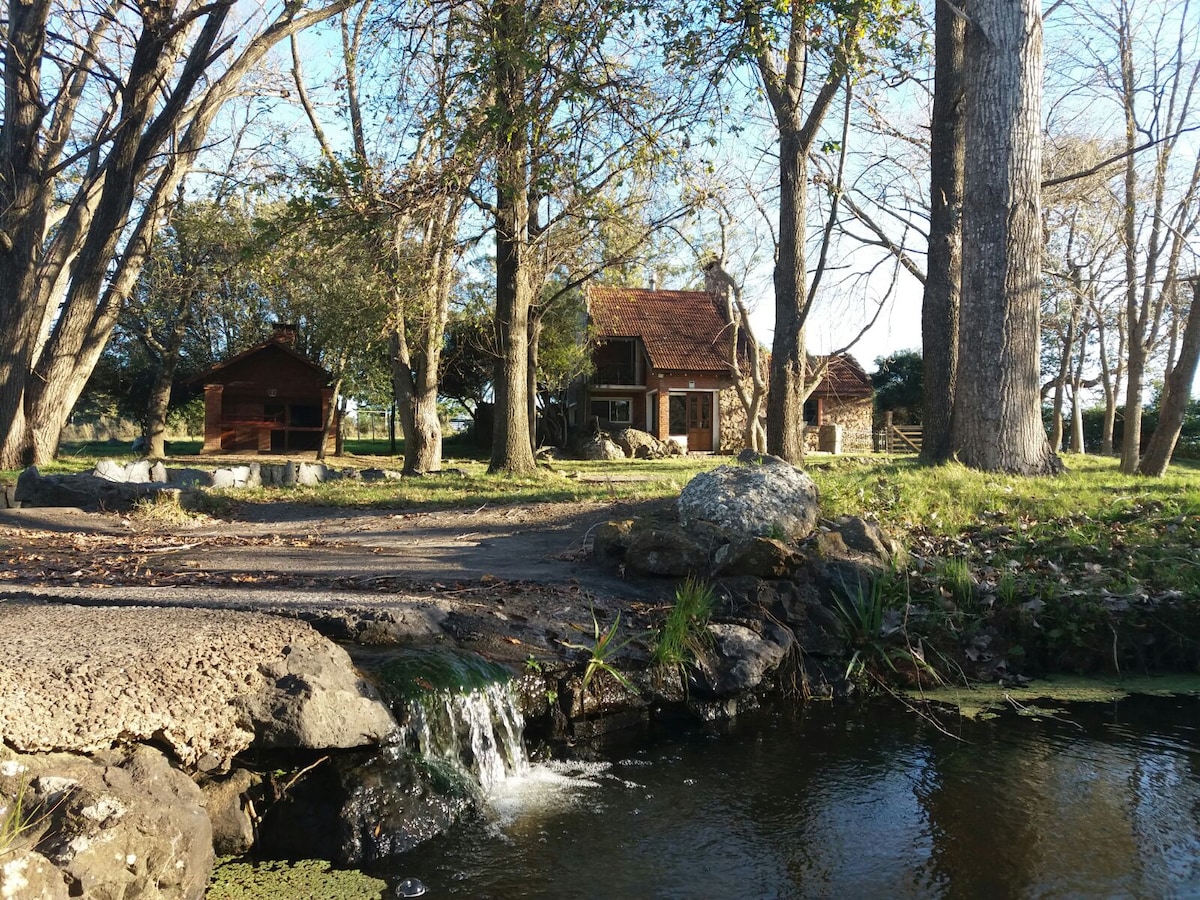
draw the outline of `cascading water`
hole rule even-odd
[[[405,741],[426,760],[445,766],[476,783],[486,799],[506,779],[527,774],[530,766],[523,742],[523,720],[508,683],[492,682],[461,694],[442,690],[408,700],[408,722]]]

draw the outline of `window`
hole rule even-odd
[[[804,425],[814,427],[822,424],[822,412],[820,398],[811,397],[804,402],[803,413]]]
[[[637,384],[637,344],[634,340],[611,339],[600,344],[595,348],[594,355],[595,374],[593,380],[595,384],[604,384],[627,385]]]
[[[682,395],[670,395],[668,404],[669,416],[669,435],[687,435],[687,398]]]
[[[632,420],[631,400],[624,398],[620,399],[609,399],[593,400],[591,404],[591,415],[601,420],[614,424],[631,424]]]

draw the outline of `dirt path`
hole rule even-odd
[[[623,503],[535,504],[434,511],[349,511],[281,503],[241,504],[229,521],[212,521],[184,529],[155,528],[115,515],[46,508],[0,511],[0,598],[99,604],[127,604],[249,609],[306,618],[331,636],[383,642],[447,633],[496,657],[523,659],[530,653],[561,652],[561,640],[577,641],[581,629],[591,630],[591,605],[602,612],[621,610],[632,628],[667,594],[670,584],[625,579],[589,560],[591,532],[599,523],[646,508]]]

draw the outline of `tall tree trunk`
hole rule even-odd
[[[1048,443],[1040,413],[1039,340],[1042,234],[1040,211],[1042,41],[1040,4],[1032,0],[998,0],[972,6],[972,23],[967,31],[963,279],[959,355],[973,364],[959,369],[955,391],[953,434],[958,459],[973,468],[1022,474],[1046,474],[1062,468]]]
[[[525,109],[526,75],[524,56],[525,11],[523,0],[496,0],[495,37],[496,51],[496,114],[504,119],[497,130],[495,239],[496,245],[496,304],[494,318],[497,358],[494,380],[494,419],[492,451],[489,472],[522,475],[536,471],[527,408],[529,390],[527,377],[529,320],[532,297],[529,251],[529,148]]]
[[[922,460],[929,463],[947,462],[952,452],[952,414],[958,362],[959,317],[962,274],[962,207],[964,168],[964,84],[965,20],[943,2],[937,2],[935,13],[935,56],[934,99],[931,133],[931,211],[926,280],[922,308],[923,382],[924,387]]]
[[[1054,392],[1052,410],[1052,430],[1050,440],[1051,447],[1055,453],[1061,452],[1065,430],[1064,411],[1066,389],[1071,372],[1071,365],[1079,322],[1082,311],[1082,270],[1074,263],[1071,267],[1072,300],[1066,335],[1062,343],[1059,369],[1054,384]]]
[[[538,388],[537,377],[539,362],[540,340],[542,332],[543,319],[541,311],[532,311],[530,318],[528,347],[527,380],[528,393],[527,406],[528,425],[531,437],[533,449],[536,456],[537,440],[536,428],[537,422],[537,404]]]
[[[158,357],[159,364],[148,400],[143,432],[147,457],[159,459],[166,457],[165,444],[166,423],[174,377],[177,370],[182,346],[191,317],[191,297],[185,297],[180,303],[174,318],[174,324],[166,344],[159,347],[154,351]]]
[[[25,380],[33,362],[34,344],[43,309],[29,298],[34,297],[50,196],[43,178],[38,132],[45,112],[41,100],[41,68],[50,0],[9,3],[3,76],[4,90],[3,120],[0,124],[0,161],[7,169],[0,178],[0,468],[16,468],[29,462],[24,413]]]
[[[341,389],[343,382],[343,377],[339,374],[335,379],[332,389],[332,392],[322,425],[316,456],[317,460],[322,461],[327,458],[327,444],[330,433],[335,433],[335,455],[338,451],[338,437],[334,431],[338,426],[339,421],[338,412],[341,401]],[[344,370],[345,360],[339,360],[338,371]]]
[[[1138,470],[1139,474],[1156,477],[1164,476],[1180,435],[1200,357],[1200,277],[1191,279],[1193,297],[1175,365],[1166,373],[1158,421]]]
[[[799,132],[793,128],[781,128],[779,148],[780,162],[779,244],[774,274],[775,304],[775,327],[770,364],[770,388],[767,400],[767,451],[792,463],[802,463],[804,452],[803,425],[803,407],[805,392],[806,351],[803,306],[806,294],[807,275],[804,254],[804,233],[807,198],[806,154]]]

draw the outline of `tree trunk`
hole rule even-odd
[[[972,7],[972,23],[967,33],[963,274],[959,357],[973,362],[959,370],[955,391],[953,433],[958,459],[972,468],[1021,474],[1046,474],[1062,468],[1052,452],[1040,417],[1039,340],[1042,234],[1040,211],[1042,42],[1040,4],[1030,0],[998,0]]]
[[[529,393],[527,373],[529,322],[532,295],[529,258],[529,153],[525,101],[526,84],[523,37],[525,30],[523,0],[496,0],[496,114],[504,119],[497,130],[495,239],[496,245],[496,302],[494,322],[498,358],[494,378],[494,425],[489,472],[523,475],[536,471],[527,408]]]
[[[159,353],[159,365],[148,401],[143,433],[146,448],[145,453],[150,458],[160,459],[166,457],[165,444],[166,421],[171,397],[173,381],[178,365],[182,345],[190,320],[190,297],[184,299],[180,304],[168,342]]]
[[[775,301],[775,327],[770,364],[770,386],[767,402],[767,448],[770,453],[795,464],[803,462],[803,405],[805,394],[806,349],[803,309],[807,278],[803,244],[807,195],[806,157],[800,135],[793,129],[781,128],[779,145],[780,161],[779,243],[774,275]]]
[[[319,462],[327,459],[327,443],[329,435],[333,432],[338,422],[338,408],[341,401],[341,387],[343,383],[343,377],[339,375],[334,382],[330,399],[322,425],[316,457]],[[339,364],[339,369],[343,369],[345,364],[343,359]],[[335,454],[337,451],[337,438],[335,434]]]
[[[924,387],[922,460],[929,463],[947,462],[952,452],[952,416],[958,360],[958,341],[962,268],[962,207],[964,168],[964,84],[965,20],[939,1],[935,13],[935,55],[934,100],[931,133],[931,211],[926,280],[922,308],[923,382]]]
[[[5,170],[0,180],[0,468],[16,468],[29,462],[25,437],[24,382],[32,364],[36,331],[42,316],[35,289],[50,196],[42,176],[42,156],[38,134],[45,112],[41,100],[41,64],[51,3],[47,0],[8,4],[8,19],[5,38],[3,118],[0,122],[0,165]]]
[[[1191,279],[1193,295],[1176,363],[1166,374],[1158,421],[1138,470],[1141,475],[1160,477],[1165,474],[1181,432],[1191,393],[1191,389],[1200,359],[1200,278]]]
[[[528,394],[527,405],[528,424],[532,442],[532,446],[536,457],[537,439],[537,398],[538,394],[537,377],[539,361],[540,339],[542,331],[542,314],[538,312],[532,312],[530,319],[528,348],[527,381]]]
[[[1061,452],[1065,429],[1064,410],[1066,389],[1071,372],[1071,358],[1075,348],[1076,336],[1082,311],[1082,272],[1079,266],[1073,264],[1071,281],[1073,294],[1066,335],[1062,343],[1059,370],[1055,380],[1052,413],[1052,429],[1050,444],[1055,453]]]

